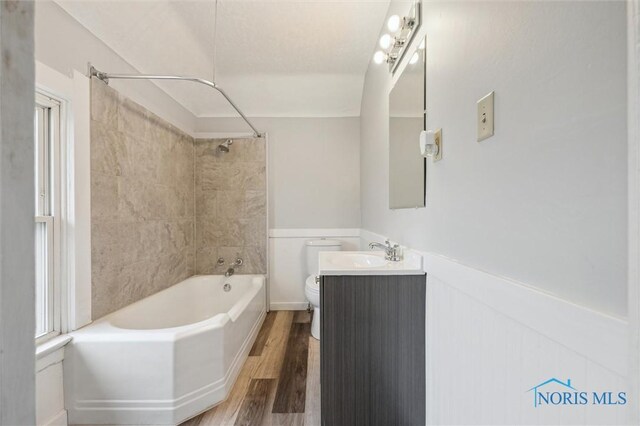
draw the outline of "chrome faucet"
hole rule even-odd
[[[385,259],[389,261],[393,261],[395,262],[403,260],[402,250],[398,244],[392,246],[388,240],[383,244],[376,242],[371,242],[368,247],[371,249],[377,248],[381,248],[385,253]]]
[[[240,267],[242,266],[244,262],[242,258],[238,257],[237,257],[224,274],[227,278],[232,276],[235,272],[235,268]],[[220,265],[224,264],[224,260],[225,259],[221,258],[218,260],[218,264]]]

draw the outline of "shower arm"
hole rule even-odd
[[[227,101],[253,131],[255,137],[261,137],[262,135],[244,114],[229,97],[226,93],[213,82],[199,78],[173,75],[148,75],[138,74],[134,75],[124,74],[113,74],[99,71],[89,63],[89,77],[95,77],[102,81],[108,85],[110,79],[150,80],[172,80],[189,81],[205,85],[218,91]]]

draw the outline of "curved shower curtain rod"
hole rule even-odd
[[[253,125],[249,120],[221,88],[220,88],[213,82],[199,78],[194,77],[190,77],[170,75],[145,75],[141,74],[137,75],[121,74],[113,74],[99,71],[89,63],[89,77],[95,77],[108,84],[109,79],[136,79],[159,80],[178,80],[194,82],[205,85],[214,89],[221,93],[227,101],[235,110],[253,131],[255,137],[261,137],[262,135]]]

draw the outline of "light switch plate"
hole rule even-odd
[[[477,103],[477,141],[479,142],[494,135],[494,93],[493,91],[481,99]]]

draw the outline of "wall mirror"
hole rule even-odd
[[[413,53],[407,52],[411,57],[389,94],[389,207],[393,209],[425,207],[425,191],[426,159],[421,156],[419,145],[420,132],[425,129],[426,120],[425,111],[426,57],[426,40],[423,39]]]

